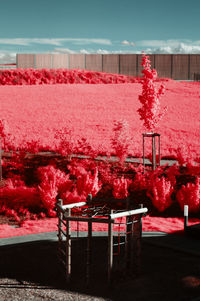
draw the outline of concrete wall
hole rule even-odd
[[[85,69],[87,70],[111,73],[116,73],[135,76],[141,76],[141,59],[142,55],[138,54],[107,54],[103,55],[99,54],[17,54],[17,68],[33,68],[37,69],[44,68],[48,68]],[[153,54],[149,55],[151,62],[151,66],[157,70],[159,77],[165,77],[180,80],[194,80],[200,73],[200,54]]]

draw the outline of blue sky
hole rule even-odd
[[[5,63],[15,61],[16,53],[110,53],[139,53],[144,50],[148,53],[200,53],[200,34],[199,30],[200,26],[200,0],[150,0],[137,1],[133,0],[36,0],[0,0],[0,63]]]

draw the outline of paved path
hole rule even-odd
[[[75,251],[73,258],[76,258],[73,262],[74,272],[77,277],[71,286],[66,285],[63,281],[64,277],[59,268],[56,253],[57,245],[55,242],[57,239],[57,232],[50,232],[45,233],[0,239],[0,301],[23,301],[32,300],[40,301],[44,300],[79,301],[141,301],[145,300],[152,301],[200,301],[200,240],[191,239],[184,236],[168,234],[160,232],[143,232],[142,259],[142,273],[139,277],[135,278],[122,279],[111,288],[107,287],[102,277],[105,272],[105,262],[101,258],[105,250],[104,237],[95,239],[95,255],[98,270],[100,274],[94,275],[93,285],[87,289],[83,284],[84,282],[81,257],[79,253],[82,249]],[[105,236],[105,232],[94,232],[96,236]],[[80,232],[84,237],[87,232]]]
[[[160,247],[171,248],[171,249],[183,252],[197,256],[200,256],[200,239],[196,239],[185,236],[186,235],[169,234],[162,232],[143,232],[143,241],[146,243],[159,246]],[[17,245],[25,243],[29,243],[43,241],[43,242],[48,241],[57,241],[57,232],[49,232],[43,233],[35,234],[5,238],[0,238],[0,247],[7,246]],[[93,236],[97,237],[101,237],[106,236],[106,232],[100,231],[93,232]],[[87,231],[78,232],[80,237],[87,237]],[[72,237],[75,237],[75,232],[72,232]]]

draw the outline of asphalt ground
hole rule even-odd
[[[99,300],[145,300],[152,301],[163,300],[200,301],[200,242],[199,238],[193,238],[182,235],[169,235],[159,232],[144,232],[142,240],[141,271],[139,275],[134,275],[124,276],[122,272],[118,272],[118,276],[111,286],[107,285],[106,271],[107,267],[106,264],[107,240],[104,233],[95,233],[92,243],[93,247],[92,258],[93,265],[91,282],[89,287],[86,286],[85,265],[85,237],[86,233],[82,233],[82,238],[78,240],[74,239],[72,243],[72,280],[70,285],[66,283],[64,275],[57,257],[57,239],[56,232],[49,232],[40,234],[9,238],[0,240],[0,301],[8,300],[13,301],[22,300]]]

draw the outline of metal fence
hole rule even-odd
[[[17,54],[16,62],[17,68],[34,68],[38,69],[43,68],[50,68],[54,69],[58,68],[77,69],[81,69],[111,73],[115,73],[136,76],[141,76],[141,59],[142,55],[138,54],[103,54],[105,55],[97,54]],[[151,66],[157,70],[159,77],[164,77],[179,80],[194,80],[199,79],[200,69],[200,54],[150,54]]]

